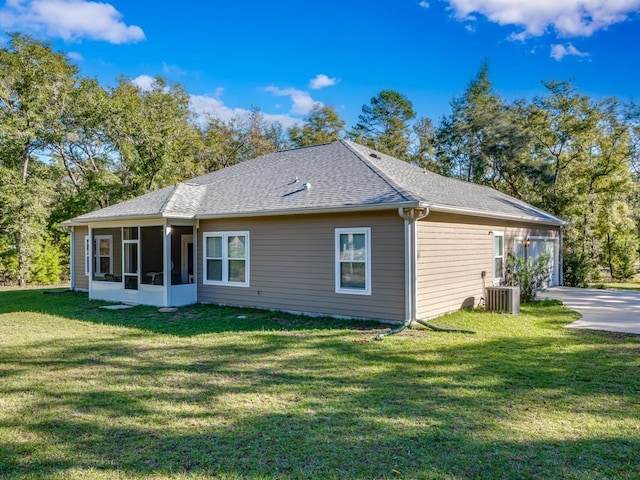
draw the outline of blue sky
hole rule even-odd
[[[51,42],[55,49],[66,51],[83,75],[98,78],[104,85],[115,85],[120,74],[143,87],[156,75],[183,85],[192,98],[192,109],[199,114],[210,114],[226,120],[257,105],[269,119],[279,120],[287,127],[302,118],[316,102],[334,106],[350,126],[356,122],[362,106],[383,89],[395,89],[410,98],[418,115],[432,118],[437,123],[441,116],[448,113],[450,99],[461,94],[486,58],[496,90],[509,100],[543,94],[542,80],[573,80],[580,92],[596,97],[612,95],[640,103],[640,0],[418,0],[232,1],[166,1],[6,0],[0,4],[0,32],[19,31]]]

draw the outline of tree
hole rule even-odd
[[[336,110],[332,107],[327,105],[323,106],[315,105],[307,117],[305,118],[304,123],[301,127],[295,126],[289,129],[288,134],[289,139],[293,146],[298,148],[313,145],[333,142],[339,140],[342,132],[345,126],[345,122],[340,118]]]
[[[111,93],[111,107],[106,129],[109,140],[117,150],[120,162],[116,170],[121,181],[124,197],[130,197],[183,180],[191,169],[183,169],[184,163],[194,163],[194,154],[183,141],[185,136],[190,137],[193,126],[189,123],[189,98],[180,85],[168,86],[162,78],[158,77],[150,90],[144,91],[125,78],[121,78],[119,84]]]
[[[267,122],[259,109],[255,108],[245,115],[237,116],[226,122],[212,117],[201,133],[202,139],[202,149],[199,153],[200,160],[206,167],[206,171],[212,171],[227,167],[246,160],[287,148],[288,144],[285,140],[282,127],[279,122]]]
[[[614,273],[614,256],[624,256],[626,250],[614,249],[612,243],[614,238],[628,238],[627,226],[629,222],[619,216],[630,218],[630,211],[616,206],[618,201],[629,204],[633,184],[629,162],[632,154],[632,146],[628,128],[616,99],[608,98],[596,101],[578,93],[570,82],[547,82],[546,86],[549,93],[534,100],[526,113],[526,122],[534,140],[530,154],[541,166],[534,179],[539,194],[532,202],[571,222],[565,236],[564,256],[571,280],[577,284],[583,284],[598,277],[598,266],[604,263]]]
[[[425,169],[439,173],[444,173],[441,169],[436,159],[436,148],[437,146],[436,131],[430,118],[420,117],[412,127],[416,140],[410,159],[415,164]]]
[[[50,145],[59,138],[61,122],[75,81],[76,70],[67,60],[64,54],[53,52],[49,45],[15,33],[10,39],[9,47],[0,49],[0,174],[2,180],[0,192],[0,207],[2,211],[1,232],[12,240],[6,243],[15,251],[16,265],[15,279],[21,286],[27,280],[36,251],[46,237],[47,218],[50,206],[55,200],[54,180],[50,176],[54,171],[43,162],[42,156],[47,155]]]
[[[112,106],[108,92],[100,86],[96,80],[81,78],[71,93],[63,121],[61,133],[51,145],[51,157],[56,160],[67,176],[69,190],[64,196],[62,204],[58,205],[56,215],[63,220],[99,208],[105,207],[120,200],[122,196],[121,180],[118,176],[118,164],[119,154],[116,146],[109,137],[107,129]]]
[[[389,90],[384,90],[375,97],[371,98],[371,102],[362,106],[362,112],[359,116],[359,121],[348,134],[350,138],[369,147],[404,160],[410,160],[411,129],[410,122],[416,115],[411,102],[407,97],[397,91]]]
[[[502,100],[493,90],[492,84],[489,78],[487,62],[483,62],[477,75],[470,83],[462,96],[451,101],[452,114],[444,118],[437,133],[438,143],[438,159],[442,166],[442,170],[452,176],[471,182],[488,184],[494,183],[500,172],[497,166],[504,166],[510,159],[511,138],[515,133],[507,109]]]

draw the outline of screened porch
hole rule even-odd
[[[194,256],[194,225],[172,225],[125,226],[110,226],[90,225],[89,234],[85,239],[85,257],[86,273],[90,277],[89,287],[90,298],[109,301],[158,306],[179,306],[196,302],[196,268]]]

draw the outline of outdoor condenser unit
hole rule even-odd
[[[494,286],[490,287],[486,287],[486,292],[485,303],[487,311],[502,312],[513,314],[518,314],[520,307],[520,294],[519,287],[499,286]]]

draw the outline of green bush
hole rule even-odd
[[[590,261],[585,254],[578,253],[574,251],[565,250],[563,261],[564,284],[568,286],[581,287],[586,287],[591,278],[591,273],[593,269]]]
[[[33,264],[29,274],[28,282],[30,283],[46,285],[55,284],[60,281],[60,275],[62,271],[61,256],[59,249],[48,241],[43,241],[33,259]]]
[[[612,278],[617,281],[622,282],[632,279],[635,275],[635,252],[631,249],[623,245],[617,245],[614,249],[614,255],[612,261],[613,267]]]
[[[532,302],[536,297],[537,291],[544,285],[544,281],[549,277],[549,262],[550,258],[548,254],[544,253],[534,260],[530,257],[527,259],[509,254],[507,260],[507,269],[510,273],[510,284],[520,286],[520,298],[522,302]]]
[[[0,284],[12,284],[17,281],[18,269],[18,262],[16,249],[14,243],[9,235],[0,235]]]

